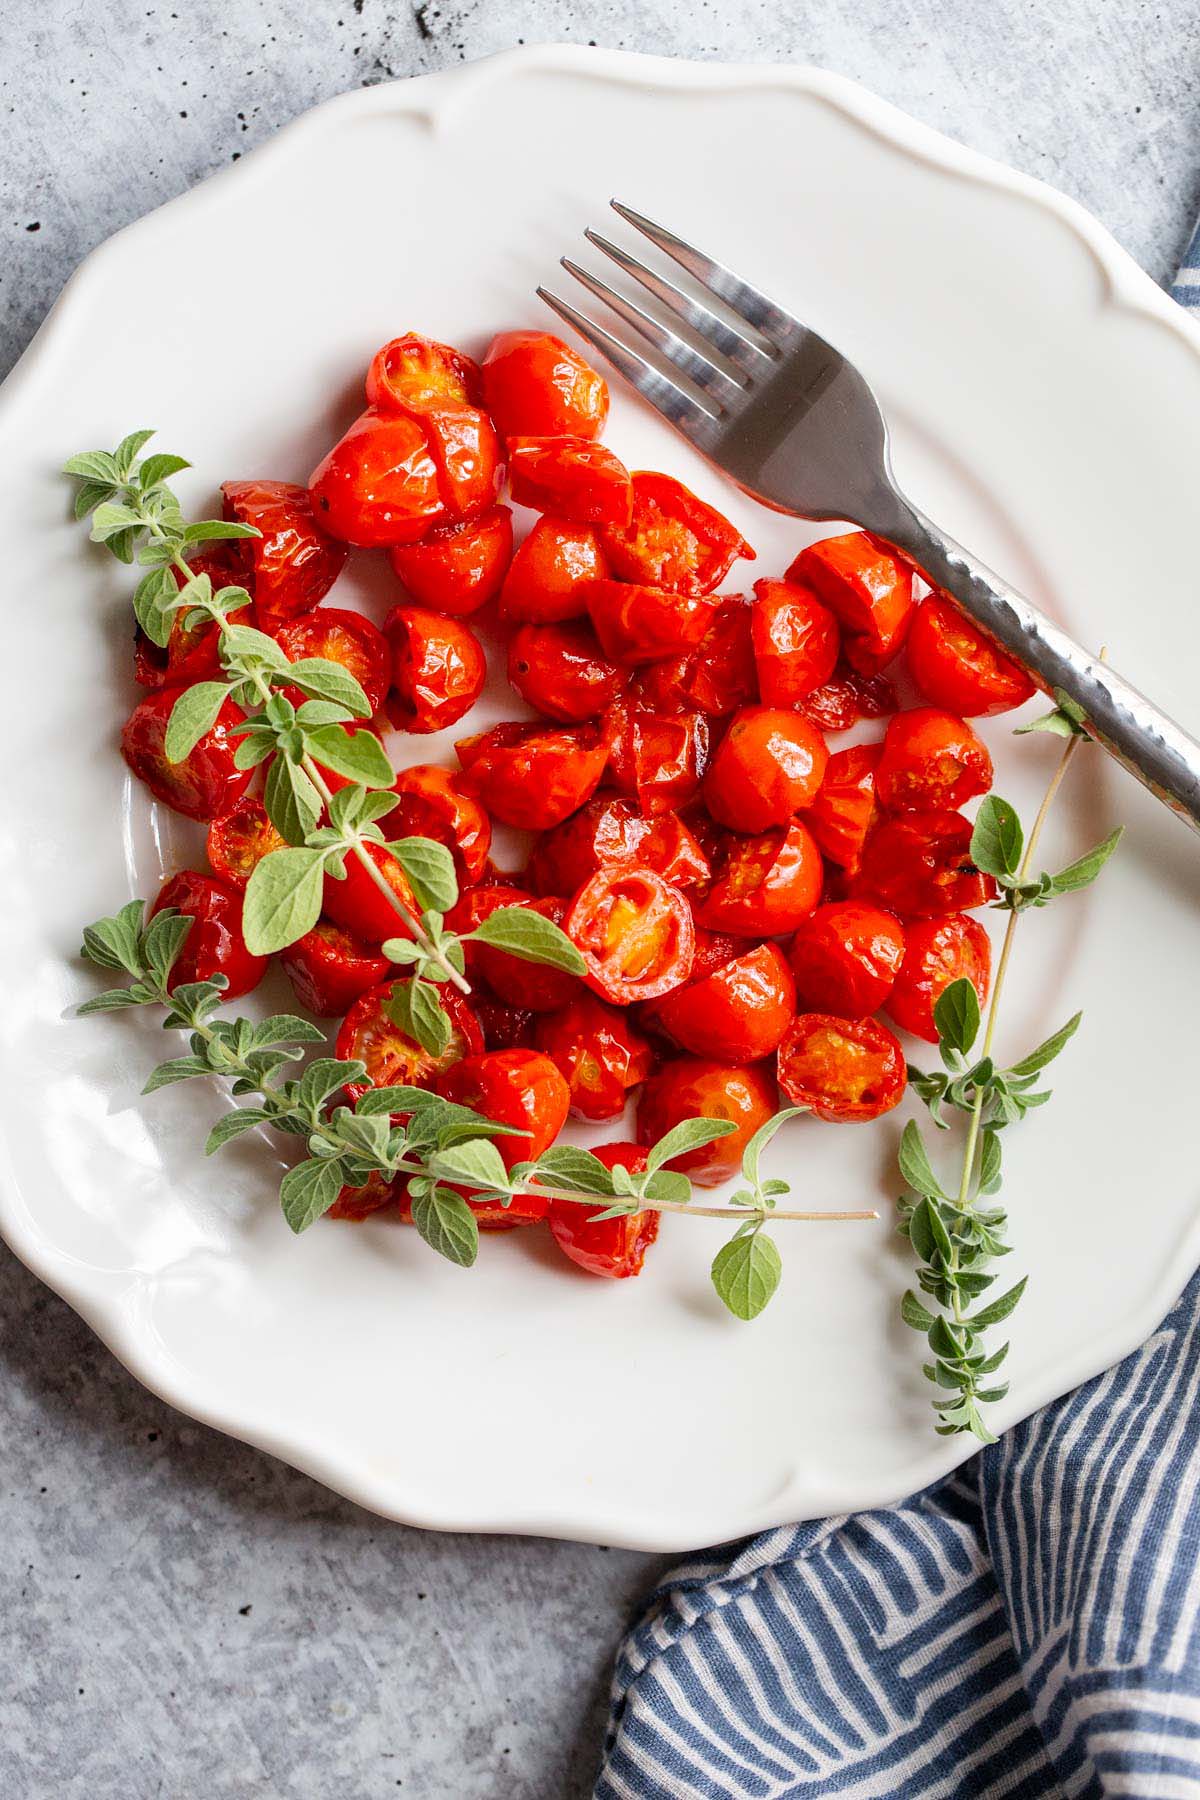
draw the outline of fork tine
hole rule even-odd
[[[554,294],[539,286],[536,294],[596,351],[612,364],[648,402],[700,447],[707,448],[711,443],[717,418],[628,346]]]
[[[744,383],[722,371],[673,332],[639,308],[604,282],[565,256],[560,259],[563,268],[626,323],[686,374],[693,383],[720,403],[740,391]]]
[[[675,285],[647,267],[620,246],[588,227],[584,234],[588,241],[687,325],[703,340],[717,349],[725,359],[752,378],[764,372],[771,359],[770,351],[751,342],[708,308],[686,295]]]
[[[614,199],[609,204],[626,222],[639,231],[739,316],[774,343],[785,345],[794,334],[799,323],[759,291],[664,227]]]

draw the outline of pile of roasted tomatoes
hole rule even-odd
[[[755,580],[751,595],[716,593],[736,560],[755,556],[733,524],[667,473],[629,470],[598,440],[609,408],[605,381],[555,336],[524,330],[497,336],[482,363],[414,334],[389,342],[369,365],[366,408],[303,486],[234,480],[223,487],[226,516],[258,527],[261,537],[214,545],[196,559],[218,583],[241,582],[253,596],[244,618],[275,637],[291,658],[327,656],[354,671],[384,724],[418,736],[464,720],[485,686],[485,654],[470,621],[482,615],[507,627],[507,679],[529,713],[457,742],[457,770],[420,762],[400,773],[388,834],[432,836],[452,849],[462,892],[450,924],[467,930],[500,905],[528,905],[560,923],[587,961],[583,979],[473,945],[470,1000],[444,990],[455,1031],[445,1055],[432,1059],[391,1018],[392,967],[378,949],[398,919],[360,865],[327,884],[324,918],[279,958],[308,1011],[341,1018],[337,1054],[363,1060],[375,1083],[423,1083],[527,1134],[498,1140],[508,1161],[539,1156],[572,1114],[589,1122],[618,1118],[633,1093],[642,1145],[691,1115],[731,1119],[737,1130],[678,1161],[695,1183],[720,1184],[737,1171],[746,1140],[785,1101],[835,1122],[873,1120],[900,1102],[907,1069],[893,1026],[933,1040],[932,1004],[948,981],[965,975],[987,997],[990,941],[970,912],[992,899],[995,885],[969,861],[971,825],[960,809],[991,785],[991,757],[966,719],[1023,703],[1032,685],[936,591],[914,597],[914,569],[862,532],[835,536],[803,549],[781,579]],[[258,858],[281,843],[233,755],[231,706],[182,764],[167,763],[162,740],[179,686],[217,671],[216,631],[177,628],[165,652],[139,639],[135,675],[148,691],[124,726],[124,757],[159,800],[208,825],[209,871],[176,874],[157,900],[195,916],[176,979],[223,971],[235,996],[256,985],[266,966],[241,941],[239,897]],[[592,1225],[586,1207],[525,1196],[508,1208],[475,1202],[481,1225],[501,1229],[545,1219],[568,1257],[600,1275],[635,1275],[658,1226],[654,1212]],[[359,613],[323,605],[351,546],[387,553],[398,596],[380,629]],[[533,835],[523,870],[503,873],[490,861],[493,820]],[[337,1202],[340,1217],[407,1208],[404,1195],[379,1182]],[[890,675],[902,653],[921,703],[900,709]],[[877,742],[829,745],[861,720],[887,719]],[[514,502],[538,515],[517,548],[504,479]],[[637,1167],[638,1145],[612,1142],[596,1154]],[[401,869],[381,853],[380,866],[403,894]]]

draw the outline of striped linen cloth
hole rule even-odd
[[[1200,1800],[1200,1279],[1199,1274],[1150,1340],[1124,1362],[1017,1427],[949,1478],[893,1509],[782,1528],[683,1566],[665,1580],[621,1648],[613,1681],[612,1712],[594,1800],[973,1800]],[[1171,291],[1180,304],[1200,309],[1200,224]]]

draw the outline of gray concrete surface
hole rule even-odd
[[[0,1247],[0,1793],[8,1800],[206,1800],[245,1795],[357,1800],[399,1791],[413,1800],[583,1800],[592,1788],[609,1662],[621,1629],[662,1560],[565,1544],[446,1537],[387,1526],[264,1456],[186,1422],[141,1390],[72,1314]],[[432,0],[413,5],[375,0],[176,0],[176,7],[117,0],[97,9],[66,0],[0,0],[0,373],[12,364],[76,261],[107,234],[239,155],[310,104],[350,87],[443,67],[518,43],[559,39],[710,59],[814,61],[857,77],[924,120],[1065,189],[1088,205],[1158,279],[1172,270],[1200,201],[1200,3],[1192,0],[834,0]]]

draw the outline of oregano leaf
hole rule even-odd
[[[323,891],[324,851],[304,847],[291,847],[270,852],[255,865],[246,888],[243,906],[243,936],[247,947],[254,955],[268,955],[287,946],[312,929],[320,914]]]
[[[466,1201],[458,1194],[435,1186],[431,1192],[412,1201],[412,1220],[422,1239],[433,1249],[448,1260],[462,1267],[470,1267],[475,1263],[478,1252],[478,1224]]]
[[[712,1283],[720,1299],[735,1317],[747,1321],[756,1317],[766,1306],[778,1288],[781,1275],[781,1261],[778,1249],[771,1238],[760,1230],[748,1235],[735,1237],[718,1250],[711,1268]]]
[[[524,960],[557,968],[576,975],[585,975],[587,965],[577,947],[553,921],[528,907],[507,906],[498,908],[466,937],[508,952]]]

